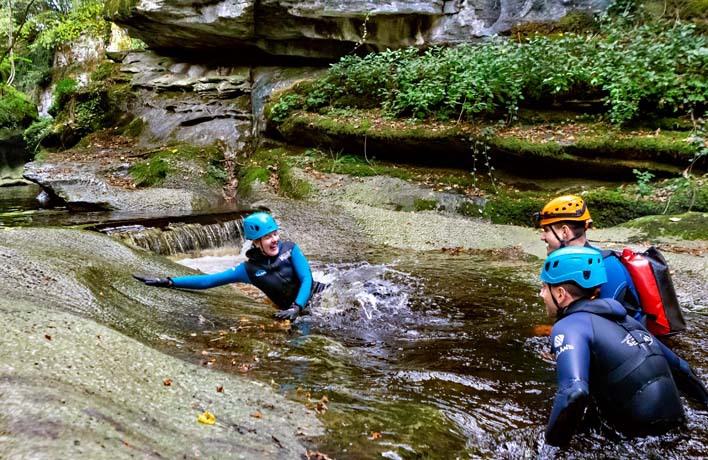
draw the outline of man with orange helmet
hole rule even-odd
[[[575,195],[564,195],[556,198],[548,202],[541,211],[533,214],[532,218],[536,227],[541,228],[541,240],[545,242],[548,254],[559,248],[570,246],[583,246],[592,247],[587,240],[586,231],[592,226],[592,220],[585,201],[582,197]],[[629,315],[641,320],[643,316],[640,305],[639,298],[630,274],[617,257],[610,257],[604,256],[604,261],[607,273],[607,281],[601,288],[599,298],[612,298],[623,304]]]

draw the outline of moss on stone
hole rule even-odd
[[[133,8],[138,4],[138,0],[106,0],[104,7],[104,14],[112,20],[120,20],[129,17],[131,13]]]
[[[306,181],[293,175],[291,160],[285,149],[279,148],[271,149],[270,148],[259,149],[249,160],[247,164],[239,170],[239,184],[238,188],[239,194],[247,196],[251,191],[253,183],[258,180],[263,183],[268,183],[271,177],[271,173],[276,176],[279,190],[282,194],[294,199],[303,199],[311,193],[311,185]]]
[[[561,35],[565,33],[578,33],[589,32],[598,30],[598,24],[593,17],[592,13],[583,11],[572,11],[561,18],[555,21],[525,22],[514,25],[511,29],[510,34],[518,39],[531,37],[535,35]]]
[[[25,94],[10,86],[2,84],[0,87],[0,128],[8,129],[12,130],[23,129],[29,126],[38,116],[37,108],[29,99]]]
[[[177,177],[176,181],[181,182],[182,171],[188,171],[191,182],[200,181],[212,185],[223,183],[225,172],[219,172],[215,171],[223,160],[223,151],[218,145],[202,146],[181,143],[168,146],[151,155],[148,159],[133,165],[129,171],[134,181],[137,186],[154,186],[162,184],[173,176]]]
[[[501,194],[491,196],[485,206],[482,215],[497,224],[512,224],[526,226],[532,225],[531,218],[532,214],[539,211],[548,200],[539,194],[529,193],[521,193],[513,194],[499,193]]]
[[[689,240],[708,240],[708,214],[701,212],[691,212],[687,213],[674,215],[657,215],[647,216],[632,220],[623,224],[626,227],[639,229],[647,239],[654,239],[658,237],[676,237]]]
[[[436,210],[438,206],[437,200],[431,199],[426,199],[416,198],[414,201],[414,210],[419,211]]]
[[[142,118],[136,117],[128,123],[122,130],[122,134],[130,137],[137,138],[143,131],[146,125]]]

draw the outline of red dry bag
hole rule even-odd
[[[661,253],[655,247],[651,247],[642,253],[637,253],[626,247],[620,255],[620,260],[627,269],[635,285],[643,311],[647,316],[647,329],[656,336],[663,336],[677,333],[684,330],[686,326],[670,275],[667,263]]]

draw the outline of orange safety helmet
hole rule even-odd
[[[555,223],[568,221],[585,222],[585,229],[589,228],[592,223],[591,217],[585,201],[580,197],[576,195],[566,195],[554,199],[547,203],[540,212],[533,213],[532,219],[536,227],[544,227]]]

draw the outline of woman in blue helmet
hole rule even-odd
[[[568,444],[579,423],[592,396],[601,415],[618,430],[632,436],[660,434],[685,423],[685,414],[676,386],[708,407],[708,392],[688,364],[651,335],[639,322],[628,316],[622,304],[611,298],[597,299],[601,285],[607,281],[603,257],[597,250],[586,247],[565,247],[552,252],[547,258],[541,271],[542,288],[540,294],[544,301],[549,318],[557,318],[551,333],[551,347],[556,359],[558,387],[546,432],[546,443],[553,445]]]
[[[246,217],[242,222],[246,239],[253,240],[253,246],[246,254],[248,260],[223,272],[207,275],[190,275],[190,276],[158,278],[133,275],[138,280],[150,286],[196,289],[205,289],[235,282],[252,284],[265,293],[267,297],[277,305],[280,311],[274,314],[276,318],[294,320],[301,314],[313,295],[323,290],[326,285],[313,281],[309,264],[299,247],[293,242],[280,240],[278,223],[268,213],[258,212]]]

